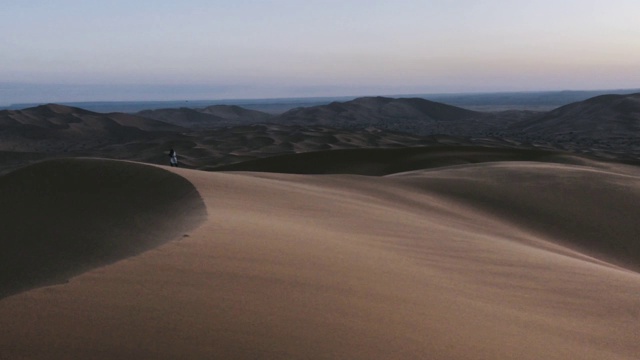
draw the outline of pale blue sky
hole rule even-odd
[[[0,0],[0,104],[21,101],[47,101],[205,99],[261,97],[363,95],[383,95],[411,93],[640,88],[640,0],[547,0],[529,1],[507,0],[323,0],[182,0],[178,1],[158,0]]]

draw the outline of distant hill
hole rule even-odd
[[[472,93],[461,93],[421,95],[415,95],[435,101],[479,111],[529,110],[542,111],[549,111],[568,104],[583,101],[596,96],[611,94],[630,94],[639,92],[640,89],[612,89],[608,90],[586,90],[578,91],[574,90],[552,91],[514,92]]]
[[[599,96],[564,106],[548,112],[522,111],[478,112],[420,98],[363,97],[347,101],[293,109],[278,116],[249,119],[250,111],[235,107],[215,107],[197,110],[200,115],[225,116],[228,121],[246,121],[250,123],[263,123],[269,126],[226,130],[220,135],[224,140],[214,142],[226,146],[228,141],[241,144],[237,137],[241,134],[255,140],[248,140],[249,148],[242,145],[231,154],[250,154],[258,157],[261,150],[273,155],[318,150],[348,148],[348,144],[336,139],[345,139],[344,133],[355,132],[369,136],[373,133],[410,135],[414,138],[400,141],[404,146],[413,146],[421,142],[417,139],[435,136],[448,136],[454,138],[457,144],[480,144],[490,146],[508,146],[554,150],[561,150],[629,161],[640,159],[640,125],[639,94]],[[282,139],[283,146],[275,146],[270,134],[259,135],[255,131],[266,128],[271,134],[278,126],[299,127],[300,130],[291,130],[290,136],[279,134],[276,139]],[[380,147],[389,141],[360,141],[358,147]],[[265,144],[262,150],[252,145]],[[208,142],[212,143],[213,139],[210,135]],[[336,135],[327,137],[328,132]],[[388,137],[381,134],[380,139]]]
[[[97,113],[78,108],[54,104],[48,104],[22,110],[8,110],[0,111],[0,151],[48,152],[60,152],[84,150],[94,148],[98,146],[144,139],[155,137],[159,133],[173,133],[187,130],[185,128],[132,115],[119,113],[107,114]]]
[[[583,101],[567,105],[528,120],[515,123],[510,125],[505,135],[526,140],[541,139],[566,149],[587,149],[594,153],[602,152],[636,154],[640,154],[640,93],[626,95],[607,95],[599,96]]]
[[[235,125],[251,123],[258,123],[266,121],[272,118],[272,115],[259,111],[247,109],[236,105],[215,105],[199,109],[202,113],[214,115],[223,119],[236,122]]]
[[[168,109],[146,110],[138,112],[137,115],[143,117],[194,129],[213,128],[229,126],[237,126],[264,122],[270,119],[272,115],[259,111],[246,109],[235,105],[215,105],[200,109],[196,109],[183,107],[176,109]]]
[[[383,97],[364,97],[345,102],[335,102],[325,105],[294,109],[277,117],[272,121],[285,124],[329,126],[341,128],[360,128],[373,127],[388,130],[424,133],[434,133],[441,123],[460,121],[477,117],[481,114],[476,112],[419,98],[396,99]]]
[[[568,132],[578,133],[592,136],[600,135],[604,132],[614,135],[618,134],[625,136],[631,133],[640,131],[640,93],[626,95],[602,95],[587,100],[566,105],[531,120],[514,124],[510,127],[523,132],[547,134],[560,134]]]
[[[497,137],[513,139],[524,142],[554,143],[588,139],[601,139],[605,134],[607,139],[635,138],[638,127],[637,121],[638,94],[625,95],[605,95],[570,104],[548,112],[517,110],[486,112],[475,111],[419,98],[364,97],[342,102],[334,102],[324,105],[297,108],[276,116],[235,106],[213,106],[201,109],[184,108],[142,111],[139,115],[195,129],[211,129],[232,126],[271,123],[269,124],[328,127],[344,130],[358,130],[373,129],[406,133],[420,136],[443,135],[474,138]]]

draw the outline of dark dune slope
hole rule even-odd
[[[589,160],[574,155],[558,152],[509,148],[497,148],[466,146],[435,146],[429,147],[346,149],[313,152],[276,156],[217,167],[211,170],[218,171],[249,171],[306,174],[353,174],[379,176],[421,169],[466,164],[499,161],[538,161],[579,164]]]
[[[138,253],[180,236],[205,218],[206,210],[198,192],[186,179],[165,170],[141,164],[95,159],[65,159],[48,161],[29,166],[0,177],[0,196],[2,200],[0,228],[0,298],[42,284],[64,281],[70,276]]]

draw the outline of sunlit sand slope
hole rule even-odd
[[[68,159],[43,162],[0,177],[0,219],[0,297],[37,285],[53,282],[63,282],[71,275],[133,255],[181,235],[183,231],[197,225],[206,215],[205,206],[193,185],[182,177],[154,167],[131,163],[92,159]]]
[[[207,173],[179,169],[174,171],[193,182],[207,205],[208,220],[188,236],[111,265],[73,277],[69,283],[29,291],[0,300],[0,358],[173,359],[177,358],[262,359],[636,359],[640,351],[640,274],[602,259],[609,258],[630,264],[636,260],[617,251],[605,252],[588,231],[598,227],[603,242],[634,247],[635,218],[620,215],[639,212],[640,178],[635,169],[618,166],[600,167],[517,162],[471,165],[379,177],[344,175],[289,175],[265,173]],[[545,213],[552,212],[565,221],[556,220]]]

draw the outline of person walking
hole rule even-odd
[[[178,162],[177,155],[176,151],[172,148],[171,149],[169,152],[170,161],[170,165],[173,167],[178,167]]]

